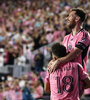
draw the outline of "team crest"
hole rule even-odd
[[[68,48],[70,51],[72,49],[72,45],[69,45]]]

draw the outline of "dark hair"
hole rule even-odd
[[[52,52],[53,54],[58,57],[62,57],[66,56],[66,47],[60,44],[60,43],[57,43],[53,44],[52,48],[51,46]]]
[[[77,14],[80,18],[80,19],[82,23],[86,18],[86,14],[84,10],[80,8],[74,8],[70,11],[76,11],[76,16]]]

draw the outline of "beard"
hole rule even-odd
[[[73,29],[75,26],[76,24],[73,20],[72,22],[70,22],[66,25],[71,29]]]

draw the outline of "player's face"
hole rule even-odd
[[[69,16],[67,18],[67,26],[71,28],[74,28],[76,24],[76,23],[75,21],[76,17],[75,11],[71,11],[73,12],[70,12]]]

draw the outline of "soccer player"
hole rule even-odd
[[[53,66],[50,67],[49,70],[50,73],[54,71],[55,71],[55,70],[60,63],[65,63],[73,60],[79,62],[83,67],[85,71],[85,68],[87,59],[88,53],[90,42],[90,35],[86,30],[82,28],[82,25],[86,17],[86,13],[80,8],[73,8],[70,13],[68,17],[67,18],[67,26],[72,29],[72,31],[69,35],[65,36],[62,44],[66,47],[67,53],[69,53],[69,54],[61,58],[59,58],[53,62],[52,66],[53,64]]]
[[[89,78],[87,73],[85,72],[80,64],[76,62],[67,62],[69,63],[61,64],[59,65],[55,71],[56,72],[54,72],[50,74],[49,74],[48,70],[47,72],[45,84],[45,86],[44,90],[47,92],[49,92],[50,90],[51,94],[51,100],[80,100],[79,91],[79,84],[80,80],[83,80],[85,83],[87,87],[85,88],[90,88],[90,78]],[[52,56],[54,58],[50,61],[50,65],[52,65],[53,61],[54,61],[59,58],[62,57],[66,56],[66,48],[62,45],[61,45],[58,43],[57,43],[53,45],[52,48]],[[48,67],[50,67],[49,65]]]

